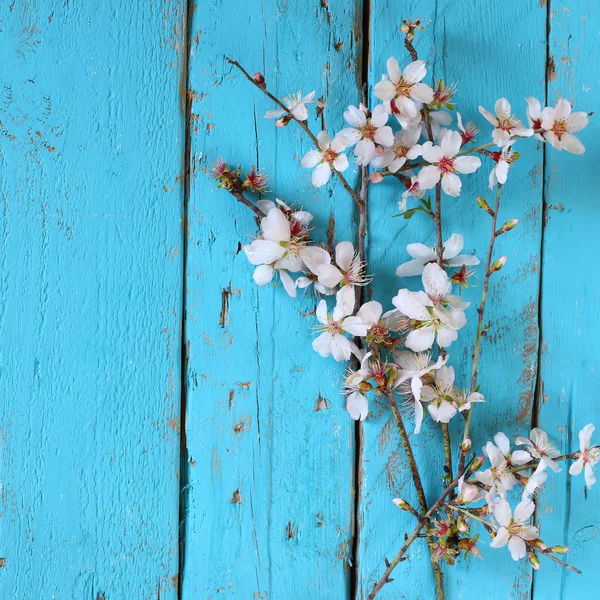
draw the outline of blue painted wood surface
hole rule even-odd
[[[0,597],[6,600],[176,598],[178,563],[178,495],[179,445],[182,212],[181,168],[184,124],[180,101],[183,2],[135,3],[124,0],[79,3],[61,2],[3,2],[0,6],[0,174],[1,180],[0,361],[1,495],[0,510]]]
[[[315,214],[316,237],[337,241],[354,237],[355,207],[336,182],[316,191],[298,160],[311,147],[294,126],[279,130],[262,117],[273,106],[225,62],[224,54],[263,74],[277,96],[314,90],[329,99],[325,115],[329,130],[340,130],[345,105],[358,102],[363,79],[371,92],[390,54],[407,63],[399,28],[403,18],[421,17],[426,27],[416,45],[432,76],[458,82],[458,111],[490,132],[476,110],[505,94],[521,117],[529,94],[551,103],[564,95],[581,110],[598,111],[599,18],[593,0],[538,0],[500,5],[469,0],[303,0],[211,0],[196,6],[182,0],[149,3],[112,0],[101,3],[19,0],[0,6],[0,241],[0,484],[0,597],[23,599],[252,598],[284,600],[363,598],[413,525],[412,517],[392,506],[393,496],[414,497],[389,412],[378,402],[359,431],[346,414],[340,389],[344,366],[322,359],[310,348],[315,300],[310,294],[291,301],[278,284],[257,289],[241,247],[257,231],[253,217],[205,176],[216,157],[266,170],[272,178],[270,196],[297,203]],[[500,219],[519,218],[519,228],[499,240],[497,255],[508,254],[508,264],[494,283],[489,315],[492,326],[483,346],[480,382],[488,404],[476,407],[475,448],[497,431],[525,433],[537,421],[566,451],[575,447],[579,428],[600,418],[595,400],[600,366],[593,353],[598,332],[598,285],[593,258],[600,217],[596,195],[597,126],[594,119],[582,135],[587,155],[578,158],[528,142],[505,190]],[[572,547],[567,559],[585,571],[580,577],[546,560],[534,576],[527,563],[514,564],[507,552],[484,547],[485,562],[472,560],[444,571],[448,598],[469,600],[482,592],[495,600],[593,597],[598,527],[598,489],[584,493],[582,477],[569,483],[563,473],[552,480],[538,500],[544,540]],[[375,299],[391,298],[399,286],[418,286],[417,279],[398,280],[393,274],[411,241],[434,243],[434,230],[419,215],[410,221],[392,219],[400,191],[386,182],[371,191],[367,244]],[[476,176],[465,177],[462,197],[444,199],[444,234],[464,233],[466,249],[483,257],[490,224],[473,199],[487,190],[487,164]],[[424,544],[416,545],[380,598],[431,599],[431,571]],[[441,432],[427,426],[416,443],[430,499],[440,491]],[[474,306],[468,323],[450,352],[460,383],[467,383],[475,326]],[[481,270],[464,296],[476,304],[483,275]],[[358,471],[356,459],[360,439],[364,448]]]

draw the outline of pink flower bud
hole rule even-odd
[[[253,78],[256,84],[260,87],[264,89],[266,86],[265,79],[262,73],[258,72],[254,73]]]
[[[472,472],[479,470],[483,465],[486,459],[482,456],[479,457],[475,458],[471,464],[470,469],[471,473]]]
[[[498,236],[511,230],[515,228],[519,221],[518,219],[514,219],[508,221],[497,231],[495,235]]]
[[[393,498],[393,503],[400,508],[407,511],[410,509],[410,505],[404,500],[401,498],[395,498],[394,500]]]
[[[538,550],[543,551],[547,550],[547,546],[540,538],[533,540],[530,542],[531,546],[532,546]]]
[[[466,440],[465,438],[461,444],[461,450],[466,453],[467,452],[471,449],[472,444],[470,439],[468,437]]]
[[[484,198],[480,196],[478,196],[476,200],[479,207],[486,211],[486,212],[492,216],[494,214],[492,210]]]
[[[371,183],[376,184],[380,183],[383,179],[383,175],[378,171],[374,171],[376,172],[371,173],[370,178]]]
[[[282,128],[288,125],[292,117],[288,114],[278,119],[275,124],[277,127]]]
[[[377,145],[375,149],[376,155],[379,156],[383,155],[384,153],[384,148],[381,146]]]
[[[568,548],[564,546],[559,545],[549,548],[549,551],[556,554],[563,554],[567,553],[569,549]]]
[[[528,552],[528,558],[531,565],[534,570],[539,570],[540,568],[540,562],[538,557],[532,552]]]
[[[490,274],[498,271],[502,269],[506,263],[507,259],[507,256],[504,256],[494,261],[490,268]]]

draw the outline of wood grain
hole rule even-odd
[[[0,597],[21,599],[176,598],[179,442],[181,259],[181,159],[183,120],[179,107],[181,22],[183,2],[141,3],[109,0],[100,3],[38,2],[4,2],[0,8],[0,108],[1,236],[0,316],[1,540]]]
[[[497,97],[506,96],[519,116],[525,119],[525,96],[534,95],[544,99],[546,10],[534,3],[504,7],[474,2],[409,2],[389,0],[373,2],[371,17],[372,43],[371,86],[386,72],[385,61],[392,54],[405,66],[409,61],[399,29],[404,18],[421,18],[426,31],[417,33],[416,45],[420,56],[429,66],[428,77],[457,83],[456,106],[466,120],[474,120],[481,128],[481,144],[490,139],[491,128],[477,112],[479,103],[491,110]],[[493,325],[483,342],[479,382],[487,403],[476,407],[473,430],[473,451],[480,453],[482,445],[500,429],[508,435],[529,430],[537,364],[538,324],[537,306],[539,277],[542,192],[542,151],[532,142],[523,142],[522,157],[514,167],[503,194],[500,223],[513,218],[521,219],[517,229],[498,239],[496,257],[509,254],[506,269],[493,278],[486,322]],[[371,418],[365,424],[365,481],[361,514],[361,594],[369,591],[384,569],[382,557],[391,558],[402,544],[402,536],[414,528],[414,518],[390,503],[397,495],[416,505],[413,487],[389,410],[376,402]],[[371,191],[369,261],[375,275],[374,298],[391,298],[400,286],[418,289],[421,284],[419,277],[397,279],[394,274],[397,265],[409,259],[405,245],[417,241],[435,246],[434,224],[420,213],[411,220],[391,219],[402,191],[397,182],[383,182]],[[447,596],[451,598],[474,598],[486,580],[494,574],[494,587],[486,586],[486,598],[528,598],[531,586],[531,571],[527,563],[514,564],[508,553],[486,548],[489,538],[482,532],[484,562],[471,558],[455,567],[444,567]],[[490,217],[476,206],[475,196],[484,195],[491,204],[494,196],[488,189],[489,162],[485,158],[478,174],[462,177],[463,189],[459,199],[442,195],[444,239],[456,232],[465,235],[465,251],[484,259],[490,233]],[[433,579],[424,542],[410,550],[410,559],[400,565],[394,573],[395,581],[385,587],[379,598],[433,598]],[[463,297],[473,303],[467,312],[468,324],[448,351],[457,375],[456,385],[469,387],[476,322],[476,311],[484,275],[481,265]],[[439,476],[444,463],[441,432],[430,419],[419,436],[412,436],[430,502],[444,489]],[[452,428],[453,447],[457,450],[460,439],[457,418]]]
[[[206,169],[220,156],[247,169],[254,164],[270,174],[272,191],[266,196],[302,206],[315,214],[315,237],[325,242],[328,225],[336,242],[352,236],[353,203],[338,183],[319,190],[310,187],[310,173],[299,168],[299,158],[311,148],[300,129],[291,125],[281,131],[262,116],[273,107],[223,56],[238,60],[250,73],[263,72],[269,89],[279,96],[315,90],[330,99],[325,119],[338,128],[346,101],[359,102],[356,81],[358,42],[355,8],[347,3],[290,1],[275,3],[226,1],[211,4],[194,15],[190,72],[193,131],[191,169],[193,173],[189,212],[189,254],[187,274],[187,346],[189,355],[186,435],[189,470],[185,524],[185,571],[182,594],[186,598],[347,598],[349,593],[353,518],[353,453],[354,425],[347,415],[339,388],[345,366],[321,359],[311,348],[316,298],[309,293],[290,300],[279,283],[259,289],[251,279],[252,269],[240,248],[257,232],[253,214],[207,178]],[[310,126],[317,132],[321,125],[311,118]]]
[[[588,423],[600,424],[600,411],[596,399],[600,380],[598,360],[594,351],[598,329],[600,284],[597,277],[593,250],[600,225],[600,210],[597,199],[597,174],[595,164],[600,148],[597,137],[598,125],[594,115],[589,127],[579,134],[587,149],[583,156],[574,156],[548,148],[545,177],[546,225],[543,250],[542,293],[542,355],[540,375],[539,422],[561,450],[578,449],[578,431]],[[551,479],[539,501],[538,515],[542,522],[542,537],[549,544],[561,543],[571,548],[565,559],[583,571],[582,575],[571,573],[553,564],[543,565],[544,569],[535,576],[533,597],[537,599],[553,597],[574,598],[591,592],[596,584],[599,519],[595,509],[599,501],[598,487],[587,490],[582,476],[570,479],[565,465],[562,473]],[[550,7],[548,102],[553,105],[561,96],[573,102],[573,109],[598,113],[600,106],[597,89],[600,73],[598,62],[600,21],[595,3],[586,1],[574,2],[552,0]]]

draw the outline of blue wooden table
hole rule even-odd
[[[310,347],[315,298],[308,294],[292,302],[278,285],[257,288],[241,247],[256,231],[254,219],[205,176],[216,157],[267,170],[277,196],[314,212],[319,229],[338,241],[353,236],[356,214],[338,183],[315,190],[298,160],[310,148],[295,128],[277,129],[262,115],[272,107],[225,61],[224,54],[263,74],[279,97],[300,89],[328,97],[327,122],[339,130],[345,105],[358,102],[360,85],[378,82],[388,56],[404,57],[401,19],[420,17],[426,26],[416,45],[434,77],[458,82],[459,112],[482,123],[476,109],[504,96],[523,109],[530,94],[551,105],[560,96],[576,102],[579,110],[600,111],[600,16],[595,0],[532,0],[498,3],[469,0],[207,0],[197,5],[181,0],[4,0],[0,14],[0,598],[23,600],[244,599],[294,600],[363,598],[415,522],[391,504],[391,498],[414,494],[388,409],[374,403],[371,418],[358,426],[347,416],[339,389],[344,367],[321,359]],[[583,136],[587,154],[576,157],[531,144],[515,167],[514,185],[505,191],[505,217],[520,219],[520,227],[498,244],[509,260],[492,293],[491,330],[484,342],[480,383],[488,402],[480,408],[474,440],[479,447],[495,430],[523,434],[537,421],[565,452],[574,447],[578,430],[589,421],[600,425],[599,387],[600,281],[595,253],[600,229],[598,126],[595,117]],[[539,573],[505,553],[484,548],[485,558],[445,569],[448,599],[570,599],[597,597],[598,487],[585,494],[582,477],[569,482],[561,472],[538,498],[544,537],[570,546],[569,561],[583,570],[579,576],[545,560]],[[433,228],[422,219],[394,219],[399,189],[384,182],[371,192],[367,249],[375,297],[391,299],[399,287],[394,268],[406,259],[407,242],[435,242]],[[469,178],[445,221],[445,234],[464,233],[468,252],[484,253],[488,224],[473,198],[487,189],[487,172]],[[424,542],[416,545],[381,595],[382,600],[432,598],[431,571]],[[435,496],[441,462],[435,431],[425,430],[415,442],[419,459],[427,462],[425,485]],[[472,318],[453,353],[458,374],[467,377],[475,327]],[[482,283],[475,280],[465,297],[475,303]]]

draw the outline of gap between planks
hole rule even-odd
[[[185,566],[186,531],[186,518],[188,505],[189,459],[186,436],[187,396],[187,373],[189,361],[189,346],[186,329],[187,313],[187,266],[189,227],[188,215],[191,181],[191,120],[192,96],[189,85],[192,24],[196,4],[191,0],[185,0],[182,24],[184,46],[182,54],[182,68],[181,103],[184,121],[184,144],[182,161],[183,187],[182,220],[181,224],[183,241],[182,262],[181,340],[180,379],[181,394],[180,399],[180,462],[178,508],[178,561],[177,598],[181,600],[183,591],[183,582]]]

